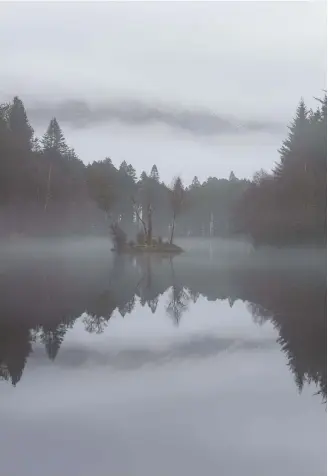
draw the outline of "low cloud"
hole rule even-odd
[[[126,100],[108,101],[101,104],[89,104],[85,101],[80,100],[67,100],[52,104],[43,102],[31,104],[28,108],[28,114],[33,124],[43,124],[49,121],[52,117],[56,117],[60,123],[68,124],[70,127],[78,129],[89,128],[99,125],[104,125],[113,122],[124,124],[130,126],[147,126],[159,124],[164,125],[176,131],[183,131],[196,136],[215,136],[223,134],[233,134],[257,132],[262,132],[274,134],[279,132],[286,126],[278,122],[257,120],[241,120],[214,113],[204,109],[188,109],[151,105],[141,102]]]
[[[218,355],[223,352],[245,352],[257,350],[268,350],[276,348],[276,337],[264,340],[249,340],[204,335],[195,337],[187,341],[169,345],[166,349],[136,348],[118,350],[96,346],[91,348],[78,343],[67,345],[60,350],[54,364],[65,367],[79,367],[87,364],[97,366],[109,366],[119,370],[130,370],[139,368],[146,364],[163,365],[172,362],[195,359],[195,360],[210,358]],[[43,348],[40,345],[36,345],[30,359],[32,365],[43,365],[48,362]]]

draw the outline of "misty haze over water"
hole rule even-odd
[[[242,472],[253,476],[267,474],[323,475],[325,471],[326,325],[325,252],[313,249],[254,250],[246,243],[227,240],[178,240],[187,252],[175,258],[114,256],[107,240],[78,239],[38,241],[1,247],[1,346],[1,420],[5,423],[0,434],[3,449],[2,466],[4,472],[12,471],[16,474],[41,474],[40,468],[51,476],[57,474],[65,460],[65,470],[73,475],[92,474],[199,474],[200,470],[211,476],[221,469],[229,476]],[[12,456],[17,450],[21,457],[13,462]],[[37,460],[30,456],[34,450],[39,454]]]

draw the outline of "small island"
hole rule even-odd
[[[117,223],[113,223],[110,228],[114,246],[111,251],[120,254],[135,254],[146,253],[169,254],[178,254],[183,252],[182,248],[169,241],[163,241],[160,236],[157,240],[153,236],[149,241],[149,232],[146,236],[142,231],[137,234],[137,240],[136,244],[133,240],[127,241],[127,235]]]
[[[153,238],[153,209],[150,190],[145,190],[146,202],[144,207],[132,197],[131,198],[137,220],[142,229],[137,234],[135,243],[133,240],[128,241],[127,235],[120,225],[119,221],[112,222],[110,226],[110,233],[114,246],[111,251],[120,254],[135,254],[146,253],[169,254],[178,254],[184,251],[182,248],[174,244],[173,240],[177,216],[180,214],[184,198],[184,188],[180,177],[176,177],[169,195],[172,211],[172,221],[170,235],[170,239],[164,242],[161,237]],[[142,212],[143,208],[146,212],[146,216],[143,220]]]
[[[150,246],[146,244],[142,245],[134,244],[127,244],[123,247],[119,249],[115,248],[112,248],[112,251],[115,252],[127,254],[151,253],[161,253],[178,254],[183,252],[182,248],[174,244],[170,244],[169,242],[164,242],[160,243],[154,243]]]

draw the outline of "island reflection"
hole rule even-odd
[[[178,326],[183,318],[188,319],[187,310],[202,296],[211,301],[227,300],[232,308],[236,300],[245,301],[256,326],[270,320],[278,333],[278,342],[282,351],[286,356],[289,368],[300,392],[306,383],[315,383],[322,398],[326,402],[327,389],[326,364],[326,287],[324,279],[312,279],[310,274],[260,267],[228,268],[199,266],[187,259],[172,259],[149,256],[131,257],[115,257],[110,264],[105,260],[95,263],[73,257],[60,259],[56,256],[37,260],[26,260],[18,266],[11,266],[1,275],[0,364],[0,377],[15,385],[20,381],[28,358],[33,350],[33,343],[39,342],[43,344],[50,359],[55,360],[67,332],[83,314],[84,330],[90,333],[102,333],[109,324],[115,310],[124,318],[133,311],[137,302],[142,306],[147,306],[155,315],[160,295],[167,293],[169,298],[165,309],[174,326]],[[208,340],[207,346],[212,347]]]

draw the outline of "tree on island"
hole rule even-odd
[[[177,216],[181,213],[183,201],[185,193],[181,178],[179,176],[174,180],[170,195],[171,206],[173,212],[173,216],[171,228],[171,234],[169,243],[172,245],[173,241],[175,227],[176,221]]]

